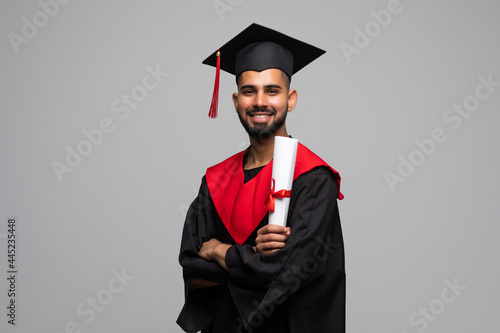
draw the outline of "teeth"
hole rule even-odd
[[[268,117],[268,115],[253,115],[254,118],[264,118]]]

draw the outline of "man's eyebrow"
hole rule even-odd
[[[283,89],[283,87],[281,85],[277,84],[267,84],[269,85],[265,85],[266,90],[267,89],[272,88]],[[248,84],[240,87],[240,90],[247,89],[254,89],[257,87],[254,85]]]
[[[281,86],[278,84],[268,84],[270,85],[266,85],[265,88],[274,88],[283,89],[282,86]]]
[[[246,84],[248,85],[244,85],[239,88],[240,90],[247,89],[255,89],[255,85],[254,85]]]

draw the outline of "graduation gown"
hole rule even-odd
[[[189,207],[183,232],[179,261],[182,266],[185,285],[185,304],[176,322],[187,332],[205,332],[224,333],[235,332],[272,333],[345,332],[345,275],[343,242],[337,200],[341,195],[339,191],[339,176],[328,166],[322,165],[300,174],[294,180],[287,223],[291,231],[284,248],[269,255],[253,252],[257,230],[268,223],[267,213],[246,239],[237,243],[229,231],[231,227],[227,221],[223,222],[214,203],[207,181],[207,176],[203,177],[198,196]],[[226,254],[227,272],[216,263],[200,258],[198,253],[204,243],[212,238],[231,245]],[[238,165],[238,169],[232,170],[232,174],[241,173],[246,183],[265,173],[268,166],[243,172],[242,165]],[[189,277],[196,277],[219,284],[219,286],[189,290]],[[271,180],[263,179],[269,187]],[[301,155],[297,154],[298,161]]]

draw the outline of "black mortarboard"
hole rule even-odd
[[[213,118],[217,117],[218,93],[220,69],[225,71],[238,77],[243,72],[249,70],[260,71],[271,68],[276,68],[281,70],[287,74],[290,78],[297,72],[320,56],[325,53],[325,51],[279,32],[254,23],[241,32],[225,44],[203,61],[203,64],[211,65],[217,68],[212,103],[210,108],[209,117]]]

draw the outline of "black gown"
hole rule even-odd
[[[242,332],[255,333],[304,333],[313,332],[336,333],[345,332],[345,280],[344,249],[337,202],[338,190],[335,175],[327,167],[317,167],[294,180],[287,223],[291,231],[284,248],[269,255],[253,252],[257,230],[268,223],[267,214],[243,245],[236,244],[217,214],[204,176],[198,195],[189,208],[183,232],[179,261],[182,266],[185,285],[185,304],[176,322],[187,332],[218,333]],[[231,245],[226,255],[226,264],[229,271],[225,271],[216,263],[200,258],[198,253],[203,243],[212,238]],[[196,277],[217,283],[219,286],[189,290],[189,277]],[[245,181],[251,179],[261,168],[245,171]]]

